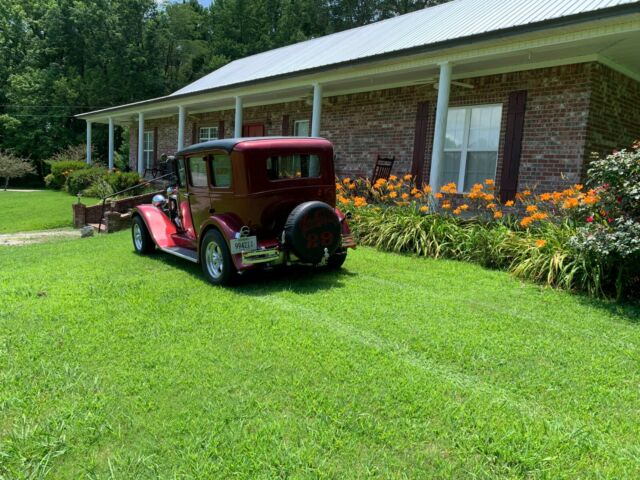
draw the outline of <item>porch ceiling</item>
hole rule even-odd
[[[460,47],[436,54],[418,54],[368,65],[351,66],[319,73],[304,75],[262,83],[176,97],[175,95],[85,114],[78,116],[96,123],[107,123],[110,115],[116,124],[124,125],[136,122],[138,112],[144,112],[145,119],[177,117],[179,105],[183,105],[189,114],[230,109],[234,108],[236,95],[242,96],[244,107],[307,99],[311,99],[313,82],[321,82],[325,97],[349,93],[378,90],[392,87],[436,82],[441,61],[451,61],[453,68],[453,79],[457,80],[499,73],[511,72],[564,64],[598,61],[640,81],[640,58],[637,47],[640,43],[640,15],[635,15],[602,28],[599,22],[593,22],[586,31],[575,28],[558,31],[553,34],[539,32],[524,39],[503,39],[498,41]]]

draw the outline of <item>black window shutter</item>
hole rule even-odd
[[[198,143],[199,139],[198,131],[199,129],[198,125],[194,120],[194,123],[192,125],[192,136],[191,143],[192,145]]]
[[[514,199],[518,188],[518,182],[522,145],[527,94],[527,90],[510,92],[509,99],[507,121],[500,188],[500,198],[502,202]]]
[[[283,115],[282,120],[282,136],[288,136],[290,135],[289,126],[290,122],[289,119],[289,115]]]
[[[421,185],[423,181],[425,157],[428,116],[428,109],[429,103],[425,101],[422,101],[417,103],[417,109],[415,127],[412,168],[411,172],[414,177],[417,184]]]
[[[218,123],[218,139],[224,139],[225,131],[224,133],[225,124],[224,120],[220,120]]]

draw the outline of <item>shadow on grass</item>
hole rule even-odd
[[[301,294],[312,294],[319,291],[344,287],[343,279],[358,275],[346,268],[338,270],[330,270],[320,267],[292,266],[266,269],[257,268],[238,275],[234,283],[228,288],[237,293],[252,296],[264,296],[272,292],[285,290]],[[209,285],[199,265],[163,252],[157,251],[155,253],[144,257],[156,261],[185,272],[199,281]]]
[[[640,325],[640,301],[626,301],[617,303],[612,300],[600,299],[589,297],[585,294],[575,294],[578,299],[579,303],[586,307],[599,309],[613,316],[619,317],[622,320],[633,324]]]

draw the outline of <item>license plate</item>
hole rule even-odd
[[[243,237],[235,239],[231,239],[230,244],[231,250],[231,254],[236,254],[244,252],[249,252],[257,250],[257,238],[255,235],[250,237]]]

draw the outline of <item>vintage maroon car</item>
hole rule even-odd
[[[345,216],[335,206],[335,182],[332,144],[323,138],[262,137],[217,140],[196,144],[179,151],[174,160],[176,178],[175,185],[167,189],[167,196],[157,195],[151,204],[139,205],[133,212],[132,238],[135,250],[141,254],[151,253],[156,248],[201,265],[207,279],[214,284],[227,284],[239,273],[260,266],[303,264],[340,268],[345,260],[348,248],[356,247]]]

